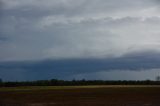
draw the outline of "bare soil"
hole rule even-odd
[[[109,87],[105,86],[107,87],[87,87],[78,87],[74,88],[74,87],[59,89],[37,89],[31,90],[33,89],[27,90],[23,90],[24,88],[16,90],[0,90],[0,106],[160,106],[160,87]]]

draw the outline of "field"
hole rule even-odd
[[[16,87],[4,88],[0,88],[0,106],[160,106],[160,86],[58,86],[49,86],[43,87],[45,86],[41,86],[39,87]]]

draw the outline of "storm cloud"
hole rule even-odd
[[[107,77],[108,76],[110,76],[106,73],[109,73],[114,76],[117,74],[114,72],[118,72],[118,73],[117,77],[111,79],[122,78],[128,78],[129,80],[129,77],[124,77],[122,73],[120,72],[126,73],[124,72],[125,70],[127,74],[129,71],[134,75],[135,72],[137,72],[136,75],[141,72],[144,73],[150,71],[151,74],[154,70],[153,74],[158,73],[160,68],[160,60],[159,53],[144,52],[142,53],[138,53],[130,54],[123,56],[119,58],[102,58],[104,59],[91,58],[85,59],[87,58],[75,59],[69,59],[53,60],[33,61],[24,61],[0,62],[0,74],[5,80],[7,76],[9,81],[10,80],[16,80],[14,79],[21,80],[31,80],[40,79],[59,78],[63,79],[84,78],[93,79],[93,75],[98,77],[94,77],[96,79],[100,77],[99,74],[103,75],[103,79],[109,78],[104,76],[105,73]],[[148,79],[147,78],[144,74],[141,75],[146,77],[138,78],[144,80],[144,78]],[[138,80],[133,77],[137,77],[136,76],[132,77],[133,78],[135,80]],[[154,79],[155,75],[154,78],[152,75],[152,79]],[[112,76],[109,77],[110,79]],[[87,76],[89,77],[84,77]]]
[[[65,72],[76,70],[76,73],[95,72],[102,70],[129,70],[150,69],[159,68],[160,40],[160,12],[159,0],[122,0],[118,1],[116,0],[1,0],[0,5],[0,62],[1,60],[0,70],[6,73],[8,69],[19,70],[14,73],[20,73],[33,70],[39,70],[38,73],[47,73],[46,77],[54,70],[60,70],[56,72],[57,76]],[[8,65],[10,62],[17,63],[12,66]],[[26,76],[18,75],[25,79]],[[21,65],[22,63],[27,65]]]

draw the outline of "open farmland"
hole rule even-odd
[[[160,106],[160,86],[121,86],[115,85],[117,86],[50,86],[42,87],[44,86],[34,87],[16,87],[0,88],[0,106]]]

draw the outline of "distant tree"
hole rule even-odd
[[[156,79],[156,81],[160,81],[160,76],[157,76]]]

